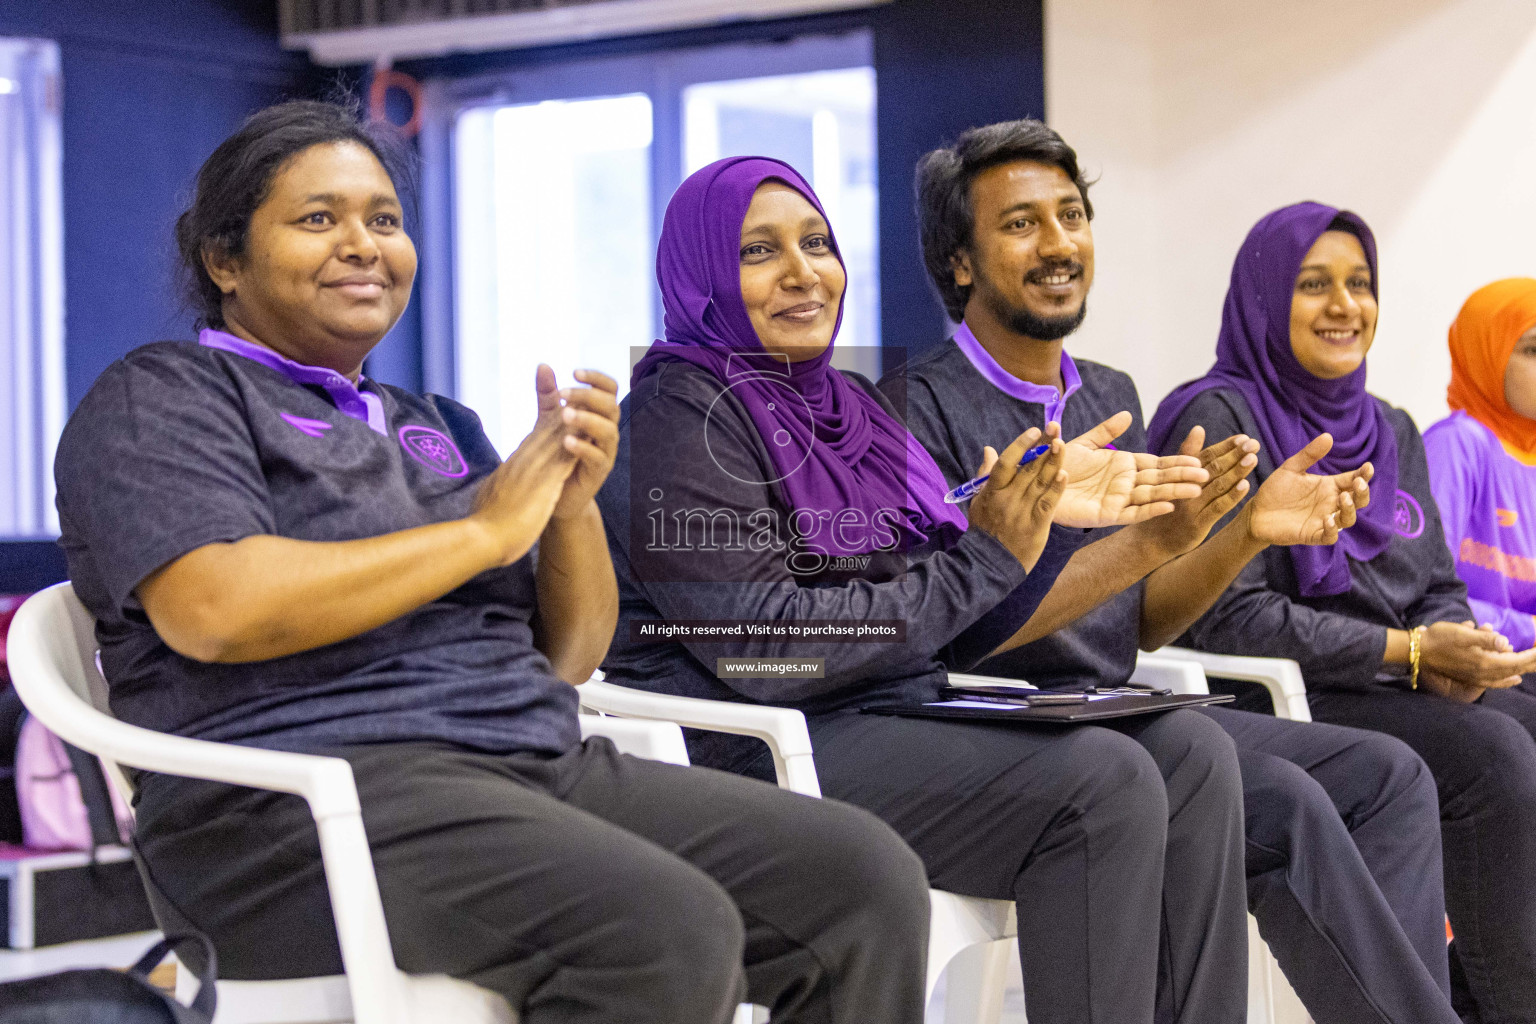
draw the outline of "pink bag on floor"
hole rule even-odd
[[[126,842],[131,829],[132,814],[115,789],[106,786],[117,834],[116,838],[93,834],[90,817],[75,768],[65,743],[29,714],[21,724],[16,749],[16,784],[25,846],[33,849],[89,851],[103,842]]]

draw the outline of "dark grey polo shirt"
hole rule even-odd
[[[299,751],[353,743],[440,741],[486,752],[563,751],[579,741],[576,690],[559,679],[533,644],[530,620],[535,610],[535,552],[507,568],[487,572],[392,622],[346,641],[274,660],[243,664],[205,664],[180,656],[160,641],[133,590],[151,572],[200,546],[265,534],[316,542],[365,538],[462,517],[469,512],[477,482],[500,463],[475,414],[453,401],[365,381],[362,390],[324,369],[300,366],[217,332],[204,332],[204,344],[163,342],[139,348],[106,370],[71,417],[61,440],[55,467],[63,543],[76,592],[94,616],[114,714],[131,723],[193,737]]]
[[[1047,402],[1059,411],[1063,437],[1073,438],[1120,411],[1131,411],[1134,423],[1115,443],[1122,450],[1144,451],[1146,438],[1137,390],[1127,374],[1093,362],[1064,357],[1064,373],[1070,386],[1066,396],[1050,403],[1040,389],[1020,383],[1014,390],[1044,399],[1032,401],[1006,393],[983,373],[954,340],[950,340],[883,378],[879,386],[905,414],[910,431],[930,452],[952,487],[972,476],[987,444],[1000,450],[1026,429],[1044,427]],[[1090,685],[1117,685],[1129,679],[1135,668],[1143,587],[1140,581],[1066,627],[1036,641],[984,661],[973,670],[978,673],[1026,679],[1043,688],[1080,688]],[[1115,529],[1089,530],[1088,542],[1104,538]],[[989,362],[985,368],[994,376],[1004,371]],[[1064,542],[1053,534],[1051,545]]]

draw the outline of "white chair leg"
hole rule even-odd
[[[1009,939],[970,946],[955,956],[947,968],[945,978],[945,1024],[998,1024],[1001,1018],[1010,951],[1014,943]]]
[[[1267,946],[1260,936],[1256,919],[1250,914],[1248,918],[1249,958],[1248,972],[1249,976],[1247,1024],[1276,1024],[1274,982],[1280,973]]]
[[[1274,1024],[1313,1024],[1313,1020],[1292,987],[1284,976],[1278,963],[1266,948],[1265,955],[1273,996]]]

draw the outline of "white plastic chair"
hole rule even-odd
[[[995,1024],[999,1020],[1009,958],[1016,955],[1016,917],[1012,902],[964,897],[931,889],[933,924],[930,940],[927,994],[930,998],[947,965],[950,969],[945,1002],[945,1024]],[[820,797],[809,736],[801,713],[792,709],[664,695],[608,684],[597,674],[579,689],[584,707],[607,715],[674,722],[686,727],[751,736],[768,744],[780,787]],[[1267,659],[1202,655],[1166,647],[1155,654],[1139,654],[1132,682],[1188,694],[1209,693],[1203,659],[1211,658],[1222,676],[1263,682],[1275,697],[1278,716],[1290,718],[1298,698],[1303,721],[1309,719],[1296,663]],[[1249,915],[1249,1024],[1305,1024],[1309,1019],[1257,929],[1257,921]],[[997,682],[991,677],[951,672],[952,683]]]
[[[931,998],[938,981],[948,967],[945,1002],[945,1024],[996,1024],[1000,1020],[1008,965],[1017,934],[1016,906],[1010,901],[975,898],[930,889],[932,907],[925,999]],[[750,736],[767,744],[773,757],[778,783],[783,788],[814,797],[821,796],[804,715],[792,709],[657,694],[602,682],[600,673],[578,688],[583,706],[604,715],[675,723],[685,727]]]
[[[6,655],[15,688],[30,712],[63,739],[100,757],[110,779],[128,795],[132,790],[118,765],[300,795],[307,801],[315,820],[346,975],[279,981],[219,981],[217,1024],[513,1024],[518,1016],[501,996],[445,975],[409,976],[396,968],[350,766],[343,759],[271,751],[167,735],[117,721],[107,709],[106,685],[95,666],[94,622],[66,582],[32,596],[21,606],[10,628]],[[628,754],[687,765],[682,733],[675,725],[618,721],[582,716],[582,736],[605,735]],[[195,980],[179,970],[178,994],[187,999]],[[735,1024],[752,1024],[752,1007],[742,1006]]]
[[[1164,687],[1178,694],[1209,694],[1207,671],[1216,676],[1261,683],[1271,695],[1277,717],[1301,721],[1311,721],[1299,666],[1293,660],[1215,655],[1166,646],[1151,654],[1139,653],[1131,681],[1145,686]],[[1307,1024],[1311,1020],[1258,931],[1256,919],[1249,915],[1249,969],[1248,1024]],[[986,677],[951,674],[951,679],[981,681]]]
[[[1214,655],[1173,647],[1165,647],[1152,654],[1139,654],[1132,681],[1145,685],[1170,688],[1175,693],[1202,694],[1210,692],[1206,672],[1222,677],[1262,683],[1271,695],[1277,717],[1303,721],[1311,721],[1298,663],[1285,659]],[[1307,1024],[1312,1021],[1260,934],[1255,917],[1249,914],[1249,995],[1248,1024]]]
[[[1303,722],[1311,721],[1304,680],[1298,663],[1292,659],[1222,655],[1169,646],[1147,657],[1163,660],[1190,662],[1200,665],[1205,675],[1258,683],[1269,692],[1276,717]]]

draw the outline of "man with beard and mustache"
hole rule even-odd
[[[1062,340],[1082,323],[1094,270],[1092,211],[1074,151],[1044,123],[1024,119],[967,131],[952,147],[932,151],[919,163],[917,189],[925,263],[951,319],[958,323],[953,338],[880,382],[953,486],[968,478],[988,439],[1059,421],[1065,436],[1118,448],[1128,460],[1146,451],[1139,398],[1127,374],[1065,353]],[[1380,734],[1212,707],[1204,710],[1230,734],[1237,747],[1244,791],[1248,901],[1260,929],[1308,1010],[1319,1024],[1451,1022],[1436,791],[1427,767],[1406,745]],[[1173,513],[1130,526],[1106,529],[1077,551],[1038,610],[1013,639],[1020,645],[977,666],[976,673],[1026,678],[1044,689],[1124,685],[1132,676],[1138,646],[1151,651],[1181,635],[1255,555],[1271,544],[1334,543],[1340,524],[1315,511],[1344,492],[1360,506],[1368,500],[1369,467],[1329,478],[1306,472],[1332,444],[1326,435],[1294,454],[1245,503],[1259,443],[1240,435],[1207,447],[1197,427],[1181,450],[1201,457],[1211,476],[1200,497],[1179,502]],[[1179,871],[1178,854],[1170,847],[1167,871]]]

